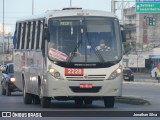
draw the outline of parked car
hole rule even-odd
[[[156,67],[152,69],[151,72],[151,76],[152,78],[156,78],[157,80],[157,69],[158,71],[157,67]]]
[[[14,73],[13,68],[14,67],[13,63],[9,63],[2,68],[4,69],[1,69],[1,70],[3,74],[1,81],[2,95],[5,95],[10,96],[11,94],[11,92],[20,91],[22,90],[20,90],[16,87],[14,83],[15,83]]]
[[[124,68],[123,71],[123,79],[127,81],[134,81],[134,75],[131,69],[129,68]]]

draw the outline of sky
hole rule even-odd
[[[11,26],[12,32],[14,32],[15,24],[17,19],[23,18],[26,16],[31,16],[32,14],[32,0],[4,0],[4,17],[5,25],[10,26]],[[34,13],[35,15],[39,14],[43,14],[45,11],[49,10],[58,9],[62,9],[62,8],[70,6],[70,0],[33,0],[34,2]],[[84,9],[89,9],[100,10],[107,11],[111,12],[111,0],[71,0],[72,2],[72,6],[76,6],[81,7]],[[4,22],[3,21],[3,0],[0,0],[0,23]],[[135,0],[131,0],[133,1]]]

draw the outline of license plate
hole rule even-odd
[[[73,76],[71,75],[76,76],[83,76],[84,72],[84,71],[83,67],[82,69],[76,68],[65,68],[65,72],[64,70],[66,76]]]
[[[125,79],[129,79],[129,77],[125,77]]]
[[[91,84],[82,84],[84,83],[80,84],[80,88],[92,88],[94,86]]]

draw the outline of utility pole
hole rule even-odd
[[[34,15],[34,0],[32,0],[32,15]]]
[[[116,1],[115,0],[111,0],[111,11],[114,15],[116,10],[115,9],[115,3]]]
[[[10,37],[10,33],[8,33],[8,55],[9,53],[9,43]]]
[[[4,28],[4,0],[3,1],[3,55],[2,53],[3,64],[4,66],[4,31],[5,33]]]
[[[72,0],[70,0],[70,8],[72,5]]]
[[[121,15],[121,22],[123,26],[124,24],[124,11],[123,13],[124,7],[124,0],[122,0],[122,4]]]
[[[119,1],[115,0],[111,0],[111,12],[114,14],[116,14],[116,11],[120,10],[121,12],[121,22],[123,26],[124,22],[124,14],[123,10],[126,8],[128,7],[126,6],[130,7],[130,3],[135,3],[135,1],[129,1],[123,0]]]

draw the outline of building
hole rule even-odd
[[[11,27],[7,26],[4,26],[4,33],[5,35],[11,33]],[[1,22],[0,24],[0,36],[4,35],[3,34],[3,26]]]
[[[160,45],[160,13],[136,13],[135,11],[135,7],[132,7],[124,9],[124,24],[126,31],[126,36],[127,42],[130,47],[132,52],[135,51],[140,51],[149,50],[153,48],[155,46]]]
[[[124,12],[124,25],[126,32],[126,43],[130,49],[130,53],[125,56],[124,57],[124,66],[126,66],[131,68],[135,71],[139,72],[144,71],[149,71],[153,68],[146,66],[147,61],[154,56],[159,55],[160,55],[160,13],[136,13],[135,8],[136,7],[132,7],[124,9],[123,14]],[[151,63],[149,63],[150,65],[151,67]]]

